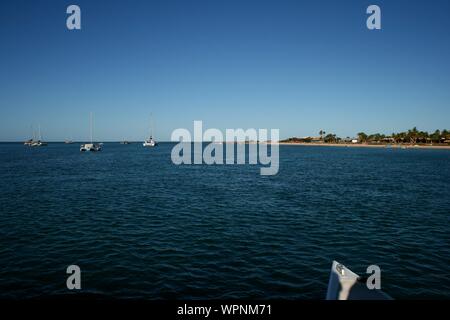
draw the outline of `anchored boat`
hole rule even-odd
[[[36,140],[36,137],[35,132],[33,128],[33,125],[31,125],[31,134],[32,138],[29,139],[24,142],[24,145],[29,146],[31,146],[33,142],[37,141]]]
[[[381,290],[373,289],[369,289],[366,284],[366,278],[359,276],[343,265],[333,260],[330,276],[326,298],[328,300],[392,300],[392,298]]]
[[[102,149],[102,145],[100,144],[93,143],[93,128],[92,113],[90,113],[90,138],[91,142],[89,143],[82,144],[80,147],[80,151],[83,152],[90,151],[94,152],[103,150]]]
[[[89,143],[85,144],[83,144],[80,146],[80,150],[81,152],[90,151],[94,152],[97,151],[101,151],[101,145],[97,144]]]
[[[32,142],[30,146],[32,147],[36,147],[47,146],[47,143],[40,140]]]
[[[42,140],[40,125],[39,124],[38,131],[38,140],[30,140],[26,142],[24,143],[32,147],[36,147],[47,146],[47,143],[43,141]]]
[[[156,142],[152,137],[151,135],[150,138],[145,140],[143,144],[144,147],[154,147],[158,144]]]
[[[143,142],[143,146],[146,147],[153,147],[157,146],[157,142],[153,139],[153,130],[152,121],[150,121],[150,137]]]

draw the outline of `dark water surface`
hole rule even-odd
[[[50,144],[44,148],[28,148],[19,144],[0,144],[0,298],[22,298],[67,293],[65,272],[68,265],[78,264],[82,271],[82,292],[127,298],[257,298],[324,299],[331,263],[334,258],[362,275],[369,264],[378,264],[382,270],[382,288],[395,298],[449,298],[450,291],[450,150],[416,150],[280,146],[280,173],[275,176],[259,176],[259,166],[216,166],[196,165],[174,166],[170,158],[171,144],[161,144],[158,148],[146,149],[140,144],[122,145],[109,143],[101,153],[79,153],[79,145]]]

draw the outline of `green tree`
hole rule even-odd
[[[433,134],[430,135],[430,139],[432,143],[439,143],[441,137],[441,133],[440,130],[436,130]]]
[[[368,138],[367,134],[363,133],[365,132],[361,132],[357,134],[358,138],[359,141],[362,142],[367,142],[367,138]]]
[[[323,130],[321,130],[319,131],[320,139],[323,140],[323,136],[327,133]]]
[[[337,141],[337,138],[335,134],[329,134],[325,136],[324,141],[327,143],[333,143]]]
[[[419,134],[419,133],[416,127],[412,128],[414,129],[408,130],[407,136],[411,144],[416,144]]]
[[[445,140],[449,140],[450,138],[450,132],[448,130],[444,129],[441,134],[441,138],[443,138]]]

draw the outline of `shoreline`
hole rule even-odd
[[[393,144],[389,145],[383,144],[376,145],[362,144],[349,144],[345,143],[341,144],[335,143],[303,143],[279,142],[278,145],[299,146],[310,146],[333,147],[338,147],[375,148],[384,148],[407,149],[439,149],[450,150],[450,145],[411,145]]]

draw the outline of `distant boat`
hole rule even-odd
[[[72,136],[70,138],[65,140],[64,143],[67,144],[73,144],[74,142]]]
[[[28,146],[32,146],[31,145],[36,139],[35,132],[33,128],[33,125],[31,125],[31,134],[32,138],[29,138],[31,139],[25,141],[24,144],[24,145]]]
[[[30,141],[30,142],[29,146],[34,147],[48,146],[47,145],[47,143],[43,141],[42,140],[40,125],[39,124],[38,135],[38,140],[34,140]]]
[[[151,135],[148,140],[147,138],[143,143],[143,146],[146,147],[154,147],[158,144],[156,142],[152,137]]]
[[[121,141],[120,144],[125,144],[123,145],[127,144],[131,144],[130,143],[129,141]]]
[[[92,142],[83,144],[80,147],[80,151],[82,152],[89,151],[94,152],[103,150],[102,149],[102,144],[97,144],[93,143],[93,128],[92,113],[90,113],[90,141]]]
[[[38,140],[39,141],[34,141],[31,145],[31,147],[38,147],[45,146],[49,145],[45,142]]]
[[[90,151],[92,152],[101,151],[101,146],[97,144],[89,143],[85,143],[87,144],[83,144],[80,146],[80,150],[81,152]]]
[[[152,121],[150,121],[150,137],[143,142],[143,146],[146,147],[153,147],[157,146],[157,142],[153,139],[153,130]]]
[[[366,284],[366,279],[359,276],[343,265],[333,260],[326,297],[326,300],[393,300],[390,296],[378,289],[369,289]]]

